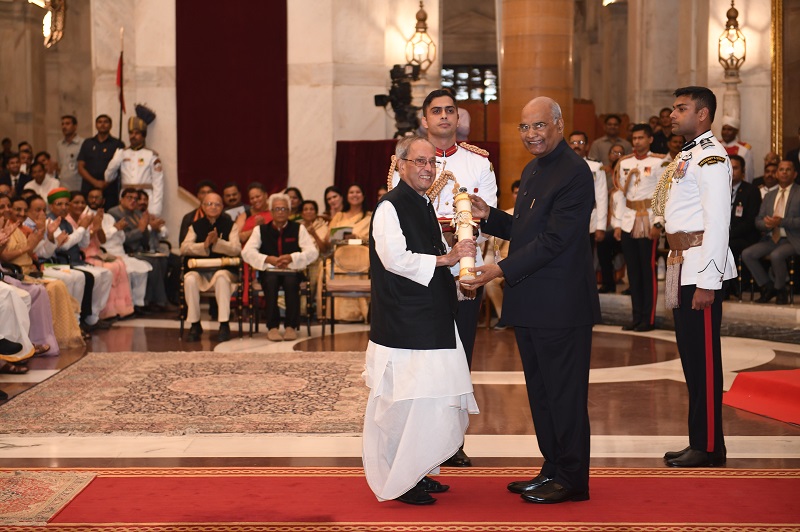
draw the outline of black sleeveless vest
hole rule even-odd
[[[286,226],[281,230],[276,229],[272,223],[264,224],[260,225],[261,237],[261,245],[259,250],[263,255],[277,256],[301,251],[299,244],[299,237],[300,225],[292,221],[288,221]]]
[[[423,286],[411,280],[387,271],[376,253],[371,223],[370,238],[371,306],[371,319],[370,340],[383,346],[406,349],[452,349],[456,347],[454,319],[457,307],[455,282],[448,268],[443,266],[436,268],[428,286]],[[435,214],[429,207],[426,200],[401,180],[393,190],[384,195],[381,201],[388,201],[395,207],[408,250],[416,253],[434,255],[444,255],[446,250]]]

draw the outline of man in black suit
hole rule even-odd
[[[0,184],[5,184],[10,187],[14,195],[19,195],[26,184],[33,179],[27,174],[21,172],[21,163],[19,153],[13,153],[7,158],[6,170],[0,177]]]
[[[590,430],[587,404],[592,326],[600,321],[600,308],[593,266],[591,246],[585,236],[595,199],[592,173],[585,161],[569,147],[563,136],[564,123],[559,105],[551,98],[539,97],[524,106],[518,127],[524,147],[537,158],[524,168],[513,216],[489,206],[477,196],[472,196],[473,214],[481,219],[482,231],[510,241],[509,254],[502,262],[472,269],[481,274],[473,281],[461,281],[469,288],[477,288],[500,276],[505,278],[503,321],[514,328],[526,379],[529,401],[540,450],[545,460],[540,472],[534,479],[510,483],[508,489],[529,502],[550,503],[589,499]]]
[[[755,220],[761,205],[761,195],[757,186],[744,181],[745,171],[745,159],[738,155],[729,155],[732,169],[732,189],[729,246],[736,261],[737,267],[740,266],[741,254],[745,248],[759,241],[760,233],[755,224]]]
[[[800,148],[796,148],[788,151],[787,150],[785,159],[790,160],[793,164],[797,173],[800,174]],[[798,128],[798,137],[800,137],[800,128]]]

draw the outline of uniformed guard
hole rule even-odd
[[[137,116],[129,118],[128,127],[130,138],[130,147],[116,151],[105,172],[105,181],[113,181],[119,175],[121,182],[121,189],[131,188],[149,190],[150,201],[148,210],[152,216],[161,217],[163,204],[164,186],[164,178],[162,166],[159,156],[155,151],[144,147],[147,134],[147,127],[155,118],[155,114],[147,107],[137,104],[136,109]]]
[[[470,193],[480,196],[488,204],[497,207],[497,182],[487,151],[464,142],[456,145],[456,133],[458,122],[458,108],[452,92],[447,89],[437,89],[428,94],[423,103],[422,125],[427,128],[429,141],[435,146],[437,159],[441,164],[442,171],[427,193],[440,221],[447,241],[451,247],[454,243],[453,228],[450,223],[454,215],[454,186],[456,181]],[[476,293],[465,296],[463,291],[459,290],[459,303],[456,321],[469,366],[471,365],[483,290],[482,286]],[[471,465],[470,458],[461,450],[444,465],[464,467]],[[399,183],[400,175],[393,171],[394,164],[389,175],[392,187]],[[476,267],[483,264],[482,256],[478,252]],[[459,268],[456,264],[451,270],[454,276],[458,276]],[[476,245],[480,245],[487,239],[479,235]]]
[[[724,149],[728,155],[738,155],[744,158],[745,162],[745,182],[752,183],[754,179],[755,167],[751,145],[738,139],[738,135],[740,128],[740,119],[730,116],[724,116],[722,119],[721,137],[720,142]]]
[[[687,87],[676,90],[672,115],[673,131],[690,140],[667,169],[659,182],[653,202],[653,210],[657,223],[663,221],[671,251],[668,260],[665,296],[667,308],[673,309],[677,344],[689,393],[689,446],[680,451],[665,453],[665,463],[672,467],[704,467],[725,465],[726,453],[721,421],[722,379],[720,328],[722,313],[722,281],[735,277],[734,259],[728,246],[732,171],[726,151],[710,130],[716,108],[716,98],[712,91],[704,87]]]
[[[655,326],[655,310],[658,286],[656,276],[656,251],[661,228],[652,220],[651,201],[660,176],[663,172],[663,155],[654,154],[649,150],[653,137],[649,124],[637,124],[632,129],[633,153],[620,159],[617,166],[618,173],[615,177],[615,182],[621,193],[619,200],[615,202],[612,223],[615,239],[621,243],[627,269],[632,305],[632,321],[623,326],[623,330],[642,332],[653,330]]]

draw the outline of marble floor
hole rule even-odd
[[[673,332],[660,329],[649,333],[625,333],[616,325],[599,325],[594,330],[589,406],[592,429],[592,465],[597,466],[663,467],[661,457],[665,451],[683,448],[687,443],[685,423],[688,402]],[[0,430],[0,467],[218,467],[326,465],[359,466],[361,453],[359,435],[198,434],[179,436],[140,435],[128,436],[7,435]],[[478,331],[472,377],[481,414],[472,417],[465,448],[476,466],[535,466],[541,462],[528,409],[523,376],[512,329],[496,330],[483,326]],[[59,371],[89,352],[213,350],[223,356],[229,352],[338,351],[364,350],[368,339],[368,326],[357,324],[338,324],[335,335],[320,336],[320,327],[315,325],[309,338],[303,327],[299,340],[292,342],[269,342],[262,333],[222,343],[212,342],[214,322],[203,322],[206,333],[200,343],[190,344],[178,338],[178,321],[167,317],[117,322],[111,330],[96,332],[85,349],[70,350],[57,357],[43,357],[30,360],[30,372],[23,376],[0,375],[0,387],[12,396],[9,406],[14,404],[13,397]],[[727,407],[722,407],[728,454],[728,468],[800,468],[800,427]],[[724,337],[723,352],[726,390],[739,371],[800,368],[800,344],[736,337]]]

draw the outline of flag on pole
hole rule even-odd
[[[126,109],[124,97],[123,78],[123,52],[121,49],[118,65],[116,79],[116,84],[118,88],[118,95],[122,113],[127,113]]]

